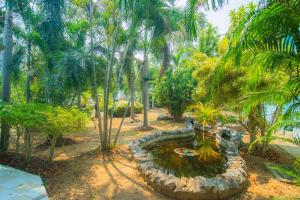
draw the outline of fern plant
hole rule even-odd
[[[288,168],[283,166],[273,165],[272,165],[268,167],[275,171],[287,177],[293,181],[296,185],[300,186],[300,160],[299,158],[295,160],[291,168]]]

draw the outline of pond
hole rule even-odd
[[[186,139],[177,139],[159,142],[154,143],[145,147],[145,148],[151,155],[154,164],[164,172],[168,174],[172,174],[178,177],[197,177],[195,176],[213,177],[226,171],[226,162],[224,158],[220,152],[220,157],[209,162],[205,162],[201,160],[199,155],[191,156],[182,156],[175,152],[176,149],[181,148],[186,148],[190,150],[201,154],[200,150],[202,141],[198,136],[192,138]],[[207,144],[208,140],[211,148],[217,152],[221,151],[215,145],[213,140],[205,139]]]

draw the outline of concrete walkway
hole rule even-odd
[[[294,144],[280,140],[274,140],[273,139],[272,144],[274,144],[291,155],[292,156],[297,159],[298,158],[300,158],[300,147]],[[279,133],[276,134],[279,136],[288,138],[292,139],[291,138],[298,135],[299,138],[300,136],[300,132],[298,129],[297,131],[291,132],[287,131]]]
[[[272,144],[274,144],[280,148],[281,149],[285,151],[295,158],[295,159],[300,158],[300,147],[297,146],[289,143],[280,141],[277,141]]]
[[[3,200],[48,200],[47,192],[46,191],[42,181],[40,177],[26,172],[9,167],[1,165],[0,166],[0,199]]]

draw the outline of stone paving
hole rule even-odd
[[[48,198],[46,190],[40,177],[26,172],[9,167],[1,165],[0,166],[0,200],[48,200]]]

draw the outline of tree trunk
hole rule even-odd
[[[111,112],[110,119],[111,117],[109,129],[109,136],[108,141],[109,145],[111,140],[112,126],[114,114],[114,112],[116,101],[117,95],[116,97],[118,90],[119,92],[121,82],[121,78],[125,62],[127,56],[131,56],[132,58],[132,51],[128,51],[129,47],[130,47],[132,42],[131,43],[131,38],[130,38],[125,48],[123,56],[122,56],[123,58],[121,59],[119,71],[117,76],[116,89],[115,88],[116,94],[114,95],[113,102]]]
[[[82,108],[81,99],[81,93],[82,92],[78,91],[77,102],[77,108],[80,109]]]
[[[131,95],[131,97],[126,108],[124,113],[120,124],[117,131],[114,142],[114,145],[116,145],[119,137],[120,132],[126,116],[127,116],[127,112],[128,112],[130,106],[130,102],[131,102],[133,98]]]
[[[95,109],[98,121],[98,126],[100,142],[100,143],[103,148],[103,138],[101,116],[99,105],[99,100],[97,92],[97,84],[96,71],[94,63],[94,44],[93,25],[93,4],[92,0],[90,2],[90,14],[89,18],[90,32],[90,50],[92,62],[93,83],[93,95],[95,103]]]
[[[134,120],[135,112],[135,74],[134,67],[132,64],[131,68],[130,79],[130,85],[131,99],[131,103],[130,116],[133,123],[135,119]]]
[[[147,127],[148,125],[148,95],[149,85],[148,81],[149,77],[148,67],[149,63],[148,58],[148,51],[147,47],[148,39],[148,32],[146,27],[145,29],[145,33],[144,38],[145,42],[144,53],[144,61],[142,71],[142,93],[143,111],[144,111],[143,114],[144,119],[143,122],[143,127]]]
[[[53,161],[54,153],[56,145],[56,140],[57,140],[56,136],[53,136],[50,141],[50,145],[51,143],[50,148],[48,159],[48,162],[51,163]]]
[[[16,129],[17,136],[16,141],[16,147],[15,152],[17,156],[19,153],[19,143],[20,137],[22,133],[22,132],[17,126]]]
[[[27,48],[27,70],[26,87],[26,103],[30,103],[31,99],[31,91],[30,87],[31,83],[31,48],[32,46],[30,41],[28,41]]]
[[[12,52],[13,45],[12,30],[12,14],[9,6],[7,6],[3,34],[3,43],[4,49],[2,52],[2,100],[5,104],[10,102],[11,90],[11,74]],[[10,128],[8,124],[2,121],[1,126],[0,151],[5,154],[8,150],[9,142],[10,131]]]
[[[30,161],[31,159],[31,149],[32,145],[31,140],[31,135],[29,129],[27,129],[26,127],[24,136],[25,152],[25,157],[26,161]]]
[[[124,8],[124,4],[125,2],[123,0],[119,3],[121,3],[121,9],[119,14],[117,23],[114,31],[112,37],[111,51],[108,57],[108,62],[105,75],[104,102],[104,132],[104,139],[103,137],[104,143],[101,150],[105,151],[109,150],[110,146],[110,137],[108,120],[109,116],[108,114],[109,110],[109,96],[111,88],[112,73],[113,67],[113,61],[115,53],[116,46],[115,44],[118,31],[121,24]]]
[[[30,90],[31,82],[31,55],[32,45],[30,41],[28,41],[27,48],[27,70],[26,87],[26,102],[28,105],[31,101],[31,88]],[[25,128],[24,139],[25,151],[24,149],[25,154],[25,158],[28,163],[31,159],[31,147],[32,147],[31,143],[31,139],[30,130],[27,128]]]
[[[164,75],[168,68],[170,64],[170,51],[169,46],[167,42],[166,41],[163,49],[164,53],[163,58],[163,62],[162,67],[160,71],[160,77],[162,77]]]
[[[152,104],[151,107],[153,109],[155,109],[155,102],[153,94],[152,93],[151,104]]]

